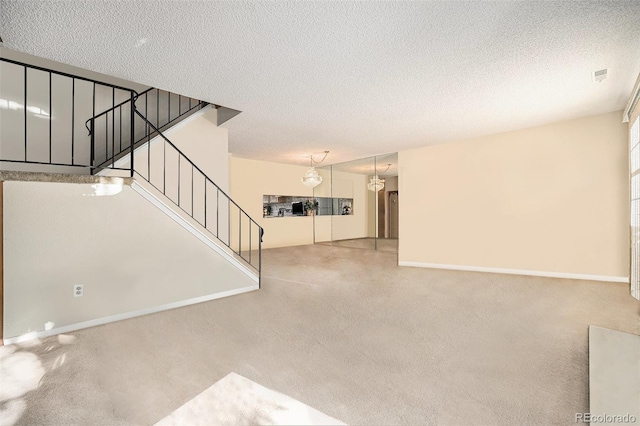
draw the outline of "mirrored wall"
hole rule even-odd
[[[396,252],[398,247],[398,170],[397,153],[351,161],[317,168],[323,179],[322,183],[314,188],[314,198],[319,199],[328,198],[333,200],[332,215],[317,214],[314,218],[314,241],[320,244]]]

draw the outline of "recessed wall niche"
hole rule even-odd
[[[353,215],[353,198],[310,197],[300,196],[263,195],[263,218],[305,216]]]

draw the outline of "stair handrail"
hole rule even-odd
[[[111,87],[117,89],[130,92],[137,94],[136,90],[113,84],[81,76],[71,74],[64,72],[46,68],[30,64],[25,63],[7,58],[0,58],[1,61],[7,62],[26,67],[38,70],[45,72],[49,72],[71,78],[85,81]]]
[[[90,136],[91,130],[88,124],[92,121],[114,110],[131,101],[131,99],[127,99],[114,106],[86,120],[85,124]],[[142,92],[138,93],[134,90],[135,96],[134,94],[133,100],[134,104],[137,99],[144,94],[149,92],[155,88],[151,87]]]
[[[239,215],[244,215],[249,221],[250,234],[252,223],[258,228],[258,267],[256,268],[251,261],[251,247],[249,251],[249,260],[243,257],[242,252],[242,242],[241,238],[242,224],[242,218],[239,224],[239,247],[237,253],[231,246],[231,239],[227,243],[217,235],[215,235],[205,226],[203,228],[213,235],[235,253],[237,254],[253,268],[257,270],[258,274],[258,285],[261,286],[261,259],[262,237],[264,233],[264,229],[259,224],[204,172],[163,134],[158,127],[149,121],[137,108],[135,104],[136,100],[141,96],[153,90],[161,90],[151,87],[139,93],[135,90],[130,88],[64,72],[50,69],[6,58],[0,58],[0,61],[14,64],[25,68],[25,105],[24,103],[25,115],[27,108],[26,90],[27,84],[27,68],[33,69],[77,80],[81,80],[94,84],[94,96],[93,101],[95,110],[95,84],[112,88],[112,90],[120,90],[129,93],[129,98],[90,118],[85,122],[85,126],[91,135],[91,129],[88,125],[89,122],[94,121],[98,118],[121,107],[126,103],[131,102],[131,110],[129,111],[131,123],[130,128],[131,135],[130,146],[127,147],[131,156],[129,170],[133,178],[135,172],[143,179],[146,179],[142,175],[135,170],[134,159],[134,116],[137,115],[159,136],[173,149],[177,152],[180,157],[187,161],[192,168],[200,173],[205,180],[205,198],[206,196],[206,184],[209,183],[229,201],[229,206],[233,205],[238,209]],[[0,159],[0,161],[18,162],[58,166],[74,166],[72,157],[72,164],[48,162],[28,161],[26,157],[26,120],[25,122],[25,160],[10,160]],[[199,100],[197,105],[208,104],[205,101]],[[89,166],[76,164],[78,166],[95,168],[93,164]],[[91,145],[91,149],[94,150],[94,143],[92,139]],[[117,153],[112,152],[114,159]],[[166,198],[170,198],[162,191]],[[148,180],[149,183],[154,186],[152,182]],[[179,207],[186,211],[178,203]],[[73,150],[73,139],[72,141],[72,152]],[[195,108],[193,106],[189,111]],[[51,146],[51,139],[49,143]]]
[[[237,203],[188,157],[176,146],[152,123],[136,109],[134,104],[134,113],[138,115],[152,130],[150,134],[156,132],[158,136],[162,137],[166,143],[178,153],[179,158],[183,158],[196,170],[204,177],[205,181],[212,185],[231,203],[237,208],[239,214],[244,214],[249,220],[249,230],[252,223],[256,225],[258,229],[258,267],[256,268],[251,262],[251,253],[248,260],[242,256],[242,246],[240,242],[237,253],[231,246],[231,238],[227,243],[217,235],[212,234],[222,243],[238,255],[253,268],[258,271],[258,286],[261,287],[262,261],[262,237],[264,234],[264,229]],[[133,162],[131,160],[131,177],[135,173],[155,187],[152,182],[148,180],[134,169]],[[163,191],[156,187],[164,196],[170,199]],[[242,226],[240,222],[240,241],[241,239]],[[206,231],[211,233],[204,224],[203,226]],[[185,211],[179,204],[180,201],[178,200],[178,207]],[[152,143],[148,140],[147,144]]]
[[[243,213],[251,219],[255,224],[259,226],[234,200],[222,189],[212,180],[194,163],[178,148],[158,129],[145,117],[135,109],[134,112],[141,118],[160,136],[179,154],[187,160],[191,166],[197,170],[212,184]]]
[[[264,229],[236,202],[221,188],[197,165],[168,138],[162,132],[159,127],[152,123],[145,115],[141,113],[135,103],[141,96],[154,90],[161,90],[156,88],[149,88],[131,99],[126,100],[99,114],[87,120],[86,125],[103,115],[110,113],[128,102],[132,102],[133,107],[131,113],[137,115],[148,128],[146,137],[154,133],[162,138],[167,145],[176,152],[179,158],[183,159],[196,171],[201,174],[205,181],[205,185],[208,183],[214,187],[229,203],[237,208],[240,215],[246,216],[249,220],[249,226],[255,225],[258,230],[259,245],[258,249],[259,253],[259,266],[256,268],[251,261],[251,256],[247,260],[241,253],[241,244],[236,252],[231,245],[231,241],[226,242],[218,235],[212,234],[223,244],[237,254],[253,268],[257,270],[260,278],[261,270],[261,251],[262,237],[264,233]],[[155,186],[151,181],[135,170],[135,166],[133,161],[134,151],[134,142],[132,137],[131,147],[126,148],[131,156],[130,165],[130,171],[132,178],[136,173],[143,179],[147,180],[149,183],[180,208],[189,214],[180,204],[170,199],[166,193]],[[206,226],[201,223],[207,232],[211,232]],[[200,100],[198,104],[208,104]],[[240,234],[242,226],[239,223],[239,228]],[[106,162],[110,161],[107,157]],[[90,127],[87,127],[91,133]],[[149,139],[146,143],[150,143]],[[116,155],[115,151],[112,155]]]
[[[53,69],[43,67],[4,57],[0,57],[0,62],[3,62],[19,66],[24,68],[24,105],[22,106],[25,115],[24,122],[24,159],[10,158],[4,158],[0,157],[0,162],[32,164],[33,165],[54,166],[77,167],[93,168],[91,164],[74,163],[74,129],[72,124],[70,149],[71,153],[71,162],[63,162],[53,161],[52,154],[52,118],[51,114],[52,102],[52,75],[60,76],[73,80],[71,91],[72,97],[75,90],[75,81],[77,80],[92,83],[94,88],[92,100],[94,111],[96,99],[95,94],[95,89],[96,85],[111,88],[114,93],[116,89],[124,92],[128,92],[130,99],[138,94],[136,90],[131,88],[98,80]],[[28,80],[27,69],[32,69],[49,74],[49,107],[48,111],[49,127],[49,160],[45,161],[28,159],[27,148],[28,143],[27,134],[27,113],[29,108],[27,96]],[[72,98],[72,112],[71,116],[75,118],[75,111],[74,106],[75,98]]]
[[[148,105],[147,94],[155,92],[158,103],[159,101],[161,92],[165,92],[168,97],[169,107],[167,110],[167,122],[160,126],[160,117],[157,116],[156,125],[162,129],[174,122],[183,118],[192,111],[200,107],[200,109],[209,104],[208,102],[152,87],[150,87],[145,90],[136,94],[129,99],[126,99],[119,103],[86,120],[85,126],[91,139],[91,173],[93,174],[105,167],[111,162],[111,168],[113,168],[117,157],[125,153],[129,148],[122,149],[122,144],[118,153],[115,152],[115,136],[111,135],[113,139],[112,144],[113,150],[112,155],[108,155],[108,144],[105,150],[105,158],[98,165],[94,164],[95,142],[93,132],[99,119],[104,116],[106,122],[108,121],[110,113],[113,120],[119,108],[122,113],[122,107],[126,104],[131,103],[134,108],[129,111],[132,123],[134,119],[133,109],[138,109],[136,104],[139,99],[145,98],[145,114],[148,114]],[[178,95],[178,115],[171,119],[170,99],[172,95]],[[143,142],[146,135],[138,140],[133,140],[136,132],[132,132],[132,145],[134,149],[136,145]],[[182,99],[187,98],[189,102],[187,108],[183,113],[182,108]],[[192,101],[196,102],[192,107]],[[108,143],[107,139],[104,143]],[[219,106],[213,105],[217,108]]]

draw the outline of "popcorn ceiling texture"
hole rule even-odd
[[[5,47],[206,100],[244,112],[226,125],[230,130],[230,151],[236,156],[306,165],[305,153],[330,150],[330,163],[436,143],[458,140],[623,109],[640,68],[640,1],[559,2],[203,2],[29,2],[1,0],[0,33]],[[590,72],[609,67],[611,76],[602,84],[591,83]]]

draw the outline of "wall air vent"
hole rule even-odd
[[[602,69],[592,73],[592,78],[593,82],[601,82],[606,79],[607,79],[608,75],[608,69]]]

